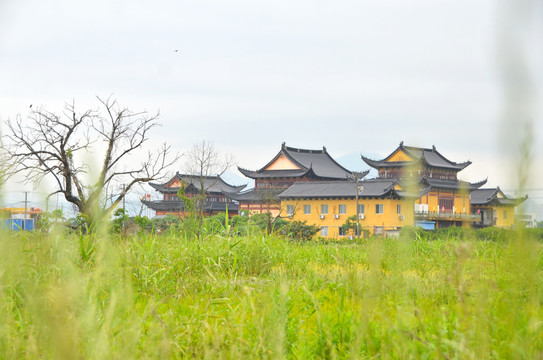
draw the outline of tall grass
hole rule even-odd
[[[543,266],[541,242],[526,232],[521,240],[510,232],[503,240],[480,241],[475,232],[445,234],[437,241],[405,234],[398,240],[374,238],[351,244],[298,243],[259,234],[239,237],[212,236],[201,240],[171,234],[163,236],[144,234],[123,238],[103,234],[95,237],[55,233],[45,235],[26,233],[3,233],[0,245],[0,317],[0,358],[369,358],[488,358],[535,358],[543,356],[542,313]]]

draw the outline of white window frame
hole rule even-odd
[[[328,226],[322,226],[321,229],[321,236],[328,236]]]
[[[383,214],[384,212],[384,208],[383,204],[376,204],[375,209],[375,213],[378,214]]]
[[[311,205],[306,204],[305,206],[304,204],[304,215],[310,215],[311,213]]]
[[[338,214],[346,214],[347,212],[347,208],[346,204],[339,204],[338,209]]]
[[[293,216],[294,214],[294,205],[289,204],[288,206],[287,204],[287,216]]]
[[[321,204],[321,215],[327,215],[328,213],[328,205],[326,204]]]

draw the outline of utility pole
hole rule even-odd
[[[122,232],[124,236],[125,230],[124,232],[125,226],[125,217],[126,213],[125,206],[125,197],[124,195],[122,199],[123,205],[122,203],[123,210],[122,219]],[[123,194],[125,190],[125,184],[123,184],[122,191],[123,189]]]
[[[125,212],[125,196],[123,196],[123,203],[122,208],[123,206],[123,212]],[[125,184],[123,184],[123,193],[125,190]]]
[[[360,180],[368,173],[364,173],[354,172],[353,173],[352,177],[355,181],[356,213],[356,238],[359,239],[360,237],[360,224],[359,219],[360,221],[359,206],[359,194],[363,192],[365,188],[361,185],[359,185],[359,180]]]
[[[25,191],[24,194],[25,194],[24,207],[24,211],[22,223],[22,229],[25,230],[26,230],[26,221],[27,207],[28,203],[27,198],[28,192]]]

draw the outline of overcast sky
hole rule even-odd
[[[162,127],[153,132],[153,142],[166,141],[182,152],[201,140],[213,141],[217,149],[232,154],[240,167],[259,169],[279,150],[281,143],[300,148],[326,148],[335,158],[354,153],[388,155],[403,140],[408,145],[424,147],[435,145],[442,154],[457,163],[470,160],[474,163],[460,174],[467,181],[478,181],[487,177],[489,186],[514,187],[515,169],[504,159],[504,142],[514,141],[518,128],[504,126],[503,68],[500,64],[500,25],[503,34],[518,31],[509,28],[497,0],[346,0],[342,1],[308,0],[148,1],[0,0],[0,120],[28,114],[30,104],[46,106],[48,110],[60,111],[64,103],[74,100],[80,108],[96,107],[95,96],[115,96],[120,103],[134,110],[160,111]],[[543,188],[543,122],[541,116],[541,92],[543,61],[542,11],[539,5],[536,20],[511,22],[516,25],[536,24],[521,31],[536,103],[533,119],[533,188]]]

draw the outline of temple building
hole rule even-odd
[[[349,233],[342,228],[348,218],[358,215],[358,225],[362,233],[373,234],[390,235],[398,232],[404,226],[413,226],[415,220],[414,207],[414,202],[427,193],[431,188],[418,189],[414,192],[403,190],[399,185],[399,180],[395,178],[383,179],[380,178],[356,182],[350,181],[299,182],[293,185],[279,195],[281,202],[281,216],[297,221],[305,221],[309,224],[321,226],[320,236],[327,238],[340,238],[354,235],[353,231]]]
[[[278,194],[296,183],[305,182],[338,181],[347,181],[354,175],[335,161],[328,153],[325,147],[318,150],[312,150],[288,147],[283,143],[280,150],[268,163],[258,170],[254,171],[238,167],[239,171],[244,175],[255,180],[255,188],[245,192],[230,194],[228,196],[239,203],[239,211],[245,210],[251,213],[257,213],[270,212],[275,216],[280,213],[281,206]]]
[[[207,176],[189,175],[176,173],[176,175],[164,184],[148,183],[157,191],[162,194],[163,200],[155,201],[142,200],[143,204],[154,210],[157,216],[172,214],[180,216],[185,216],[185,206],[184,202],[180,200],[177,194],[182,185],[183,186],[187,197],[194,197],[201,193],[202,188],[205,192],[206,196],[203,206],[205,215],[211,215],[228,210],[230,216],[238,214],[238,204],[225,194],[237,194],[247,185],[234,186],[227,183],[218,176]]]
[[[472,191],[471,196],[471,203],[472,213],[477,215],[479,217],[479,221],[473,223],[473,226],[479,228],[493,226],[504,228],[512,228],[515,223],[515,207],[527,199],[527,196],[520,198],[511,198],[506,196],[498,186],[497,188],[479,189]]]
[[[388,156],[381,160],[373,160],[362,156],[363,160],[370,166],[378,170],[379,179],[398,179],[398,189],[408,189],[418,191],[418,189],[430,189],[425,194],[416,200],[414,206],[415,226],[422,226],[426,228],[439,228],[451,226],[471,227],[472,223],[479,221],[480,216],[471,212],[470,194],[486,183],[486,179],[476,183],[471,183],[459,180],[457,174],[472,163],[468,161],[460,163],[452,162],[439,153],[435,147],[425,148],[406,146],[402,143]]]

